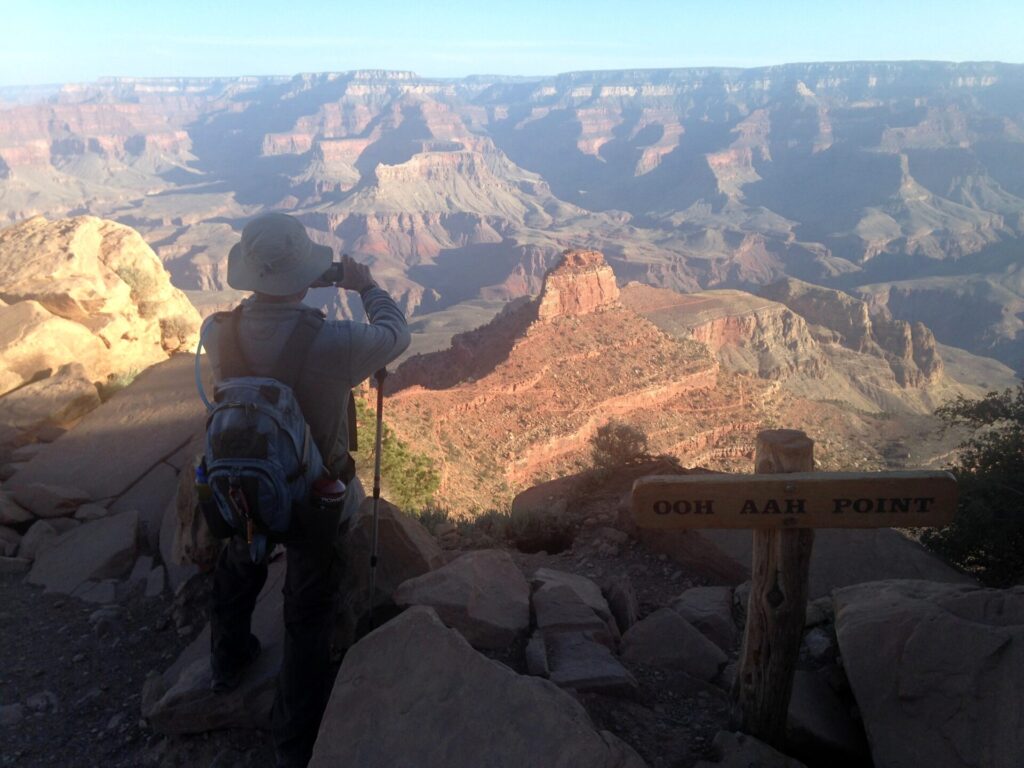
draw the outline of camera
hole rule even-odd
[[[317,280],[312,283],[311,287],[331,287],[335,286],[343,280],[343,263],[339,262],[333,262],[330,266]]]

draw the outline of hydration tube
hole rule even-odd
[[[212,411],[214,407],[207,397],[203,387],[201,375],[201,355],[203,347],[203,337],[207,328],[201,328],[200,335],[195,355],[194,368],[195,383],[200,398],[208,411]]]

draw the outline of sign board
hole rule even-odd
[[[632,494],[633,520],[638,527],[656,529],[715,528],[748,529],[789,528],[861,528],[945,526],[952,521],[956,508],[958,491],[954,476],[944,471],[903,471],[871,473],[802,473],[747,475],[685,475],[644,477],[635,481]]]

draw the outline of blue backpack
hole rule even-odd
[[[273,370],[274,377],[254,377],[244,359],[237,335],[242,306],[220,316],[219,354],[222,379],[215,387],[212,408],[207,420],[204,461],[207,481],[227,535],[245,535],[253,562],[263,560],[269,542],[285,540],[292,527],[294,513],[308,506],[314,482],[324,474],[324,463],[295,395],[310,348],[325,318],[316,311],[304,311]]]

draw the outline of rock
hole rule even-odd
[[[159,462],[111,505],[111,512],[115,513],[131,510],[137,510],[140,518],[140,532],[143,540],[151,551],[158,552],[160,529],[163,515],[169,502],[173,501],[178,485],[178,471],[165,462]]]
[[[19,556],[31,560],[35,560],[38,554],[48,546],[53,544],[58,539],[58,532],[49,520],[37,520],[26,532],[22,539]]]
[[[816,599],[808,602],[805,615],[805,628],[809,629],[834,620],[831,597],[829,596]]]
[[[45,690],[31,695],[25,699],[25,705],[29,710],[39,713],[55,712],[59,711],[59,701],[57,695],[51,691]]]
[[[583,707],[567,694],[546,681],[513,673],[510,669],[475,652],[457,632],[447,629],[431,608],[414,607],[373,632],[349,650],[340,669],[316,742],[310,768],[344,765],[373,766],[407,766],[414,755],[416,768],[447,768],[484,765],[493,768],[540,766],[547,768],[639,768],[645,763],[628,747],[609,733],[597,731]]]
[[[12,557],[17,554],[22,537],[18,532],[11,528],[4,526],[0,526],[0,556],[8,557]]]
[[[60,536],[54,544],[38,554],[26,581],[46,587],[47,591],[54,591],[70,594],[85,581],[121,577],[128,573],[135,559],[138,516],[133,512],[126,512],[82,525]]]
[[[990,768],[1017,768],[1024,753],[1024,731],[1021,727],[1024,695],[1024,586],[1005,590],[985,589],[971,585],[898,580],[862,584],[838,590],[834,595],[838,644],[848,677],[864,721],[875,765],[897,768],[926,765],[945,766],[969,765]]]
[[[153,566],[153,558],[147,555],[142,555],[137,558],[129,574],[127,579],[129,583],[145,581]]]
[[[101,504],[93,503],[89,503],[81,506],[76,510],[74,518],[86,522],[99,519],[110,515],[110,510]]]
[[[29,570],[32,564],[30,559],[19,557],[12,557],[0,556],[0,573],[23,573]]]
[[[204,571],[211,569],[215,564],[224,542],[213,536],[204,516],[199,509],[194,480],[195,470],[202,458],[204,435],[189,443],[190,456],[185,466],[177,476],[173,497],[164,509],[159,536],[159,544],[164,563],[171,570],[192,564]],[[181,574],[171,573],[172,581],[177,581]],[[166,496],[166,490],[158,495]]]
[[[147,576],[145,590],[144,594],[146,598],[154,598],[159,596],[163,593],[166,579],[164,566],[160,565],[152,569]]]
[[[81,521],[68,517],[62,517],[58,518],[52,518],[47,521],[51,527],[53,527],[59,535],[66,533],[68,531],[78,527],[81,523]]]
[[[694,768],[805,768],[803,763],[778,752],[768,745],[752,736],[737,732],[719,731],[714,738],[713,747],[718,757],[716,762],[701,761],[695,764]]]
[[[937,557],[896,530],[895,529],[821,529],[816,532],[809,573],[809,598],[814,599],[830,595],[833,589],[863,582],[881,579],[920,579],[953,583],[971,583],[971,579],[948,566]],[[751,536],[749,531],[704,529],[698,534],[739,563],[749,565],[751,561]]]
[[[376,606],[392,605],[394,592],[400,584],[444,565],[445,559],[442,551],[433,537],[417,520],[403,513],[395,506],[382,499],[379,505],[379,557],[376,578],[376,593],[373,601]],[[370,604],[370,576],[368,566],[349,568],[342,589],[342,606],[340,618],[341,642],[347,646],[353,642],[357,633],[357,627],[365,617]],[[358,510],[350,521],[345,541],[346,563],[367,564],[370,558],[372,542],[372,499],[364,497],[362,486],[355,481],[350,487],[353,503],[358,505]]]
[[[80,488],[69,486],[38,482],[18,485],[14,492],[14,500],[21,506],[29,510],[38,517],[45,518],[62,517],[72,515],[78,507],[90,500],[88,493]]]
[[[91,380],[101,380],[111,371],[141,370],[166,358],[168,353],[195,344],[200,317],[185,295],[170,284],[169,276],[158,257],[137,232],[123,225],[87,215],[49,222],[38,215],[0,231],[0,285],[4,286],[5,300],[15,308],[26,300],[38,302],[47,312],[69,321],[103,349],[97,361],[83,359],[85,339],[75,341],[83,347],[68,346],[73,354],[57,358],[61,364],[73,360],[84,362]]]
[[[16,525],[31,521],[34,517],[31,512],[18,505],[6,492],[0,492],[0,525]]]
[[[203,431],[205,411],[195,392],[193,361],[190,356],[180,355],[145,370],[127,387],[84,417],[75,428],[21,468],[10,482],[16,499],[27,485],[52,483],[54,478],[60,478],[60,484],[81,490],[80,503],[118,498],[156,466]],[[97,446],[102,446],[104,460],[98,464],[96,460]]]
[[[85,581],[70,594],[75,597],[85,602],[104,605],[116,602],[121,596],[120,583],[115,579],[104,579],[99,581],[93,580]]]
[[[602,618],[580,598],[579,593],[565,585],[551,585],[534,593],[532,603],[536,627],[547,639],[559,634],[582,634],[612,649],[617,647],[618,636],[610,633],[608,622]]]
[[[728,659],[721,649],[677,613],[669,608],[662,608],[634,625],[622,638],[622,658],[630,662],[678,669],[698,679],[709,681],[716,677]]]
[[[164,511],[159,532],[159,550],[171,590],[175,591],[196,573],[213,569],[224,542],[213,537],[202,515],[196,507],[194,479],[194,463],[197,453],[194,449],[188,464],[179,474],[177,489],[174,499],[168,503]],[[196,450],[196,441],[189,444]]]
[[[687,590],[672,602],[670,607],[727,653],[731,652],[737,642],[738,632],[732,614],[733,592],[730,587],[696,587]]]
[[[8,705],[0,705],[0,727],[9,727],[17,725],[24,719],[24,709],[21,703],[15,703]]]
[[[588,607],[608,625],[609,632],[616,644],[619,638],[619,630],[608,604],[599,586],[591,580],[585,577],[570,573],[547,568],[540,568],[533,575],[531,579],[535,600],[546,591],[562,587],[570,589],[584,605]]]
[[[100,405],[100,399],[97,389],[81,364],[76,362],[62,365],[54,375],[21,387],[0,397],[0,430],[26,431],[48,424],[66,424],[82,416]],[[34,453],[44,448],[46,444],[39,444]]]
[[[738,585],[734,590],[734,606],[738,612],[741,618],[741,626],[745,625],[747,609],[752,588],[752,583],[748,580]]]
[[[639,602],[631,580],[627,574],[617,574],[607,582],[603,591],[620,632],[626,632],[639,618]]]
[[[595,641],[585,633],[577,632],[572,633],[561,632],[544,636],[550,669],[549,679],[560,687],[582,692],[601,693],[615,695],[632,695],[639,687],[635,678],[622,665],[606,645]]]
[[[811,629],[804,637],[803,642],[804,646],[810,659],[819,664],[824,664],[835,656],[835,644],[832,634],[819,627]]]
[[[555,318],[587,314],[619,303],[619,291],[614,273],[600,252],[589,250],[566,250],[558,264],[546,274],[538,308],[538,319],[543,321]]]
[[[44,450],[46,446],[40,443],[30,443],[21,446],[10,453],[10,459],[15,463],[24,463],[35,457],[40,451]],[[0,425],[0,432],[5,428]],[[16,391],[19,393],[23,390],[20,389]]]
[[[525,650],[525,657],[528,673],[532,675],[547,678],[550,673],[548,662],[546,646],[543,635],[539,632],[535,632],[527,643]]]
[[[750,578],[750,558],[743,560],[725,552],[704,536],[705,531],[698,532],[692,530],[670,531],[647,529],[637,529],[637,538],[649,550],[656,553],[663,554],[692,571],[716,582],[734,585]],[[749,531],[745,534],[750,537]]]
[[[815,673],[804,670],[796,670],[787,723],[787,741],[793,752],[812,765],[864,765],[868,757],[867,743],[863,731],[851,717],[848,710],[828,685]]]
[[[282,616],[285,567],[283,560],[270,563],[267,580],[258,598],[252,621],[252,632],[260,639],[263,649],[260,656],[249,669],[239,687],[229,693],[216,695],[210,691],[211,674],[209,661],[210,645],[210,629],[208,624],[164,673],[148,680],[143,693],[142,713],[156,732],[165,734],[196,733],[225,728],[265,728],[269,726],[275,684],[283,653],[284,627]]]
[[[480,550],[466,553],[447,565],[402,583],[394,593],[394,603],[401,607],[420,605],[432,607],[447,625],[459,631],[474,647],[498,649],[506,647],[530,626],[529,585],[507,552],[496,550]]]
[[[0,307],[0,396],[42,375],[48,375],[70,361],[77,361],[83,364],[88,376],[100,381],[111,371],[108,353],[102,341],[83,325],[57,316],[37,301],[27,300]]]

